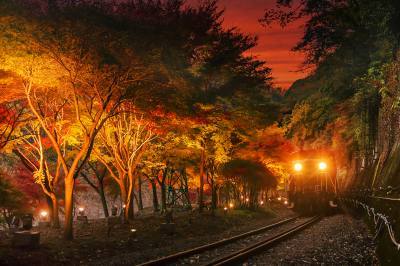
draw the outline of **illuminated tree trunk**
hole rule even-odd
[[[118,182],[119,186],[120,186],[121,200],[122,204],[124,205],[123,212],[124,222],[126,222],[127,223],[129,219],[129,209],[130,203],[128,203],[128,199],[126,187],[124,183],[125,182]]]
[[[51,213],[52,219],[52,226],[55,228],[60,228],[59,214],[59,210],[58,201],[54,193],[52,193],[51,195],[52,209],[51,208],[52,215]]]
[[[72,240],[73,238],[73,199],[74,183],[74,179],[71,177],[66,177],[65,180],[65,209],[64,234],[64,238],[68,240]]]

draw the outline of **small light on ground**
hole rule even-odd
[[[43,219],[44,218],[48,216],[48,212],[46,211],[41,211],[40,215]]]
[[[228,208],[226,207],[224,207],[224,211],[227,211]]]
[[[285,199],[284,204],[287,205],[288,203],[287,199],[286,201]]]
[[[280,197],[277,198],[279,202],[280,201],[283,199]]]
[[[264,203],[264,201],[261,201],[260,204],[263,205]]]
[[[130,231],[133,233],[137,231],[136,229],[131,229]]]
[[[83,212],[85,209],[83,207],[79,207],[78,211],[79,209],[79,212]]]

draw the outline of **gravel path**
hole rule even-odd
[[[320,222],[311,226],[299,234],[269,250],[243,263],[243,265],[379,265],[374,252],[375,246],[366,226],[361,220],[357,220],[345,214],[339,214],[337,215],[323,218]]]

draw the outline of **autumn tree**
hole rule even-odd
[[[123,36],[98,24],[95,17],[85,16],[91,22],[69,17],[60,13],[56,24],[49,18],[45,24],[39,24],[34,21],[27,21],[23,17],[13,18],[23,33],[18,38],[6,41],[3,46],[5,58],[3,66],[8,70],[16,72],[23,80],[23,87],[30,110],[38,121],[60,160],[65,182],[65,238],[72,239],[72,219],[74,182],[89,158],[97,135],[109,118],[113,116],[121,101],[126,96],[128,87],[136,85],[148,77],[150,71],[145,71],[139,60],[125,42],[117,42],[118,39],[122,40]],[[57,124],[63,123],[68,120],[69,131],[77,132],[80,138],[69,146],[70,152],[65,154],[61,145],[57,140],[58,134],[55,130]],[[61,117],[55,113],[43,113],[46,103],[42,97],[42,90],[49,88],[59,92],[55,100],[58,105],[57,112],[64,112],[65,116]],[[11,51],[17,42],[22,44],[18,53]],[[13,34],[16,28],[8,27],[3,33]],[[107,46],[98,46],[102,42]],[[46,27],[46,34],[42,31]],[[57,33],[53,30],[57,27]],[[7,22],[6,27],[11,25]],[[73,152],[74,156],[70,157]]]
[[[145,118],[143,114],[134,109],[132,105],[123,105],[118,110],[118,114],[108,120],[105,125],[101,130],[99,136],[99,142],[96,146],[94,155],[108,170],[110,174],[120,187],[121,199],[125,206],[124,215],[127,222],[129,219],[129,211],[131,207],[131,203],[133,198],[134,185],[137,178],[137,168],[148,145],[156,136],[153,130],[151,122]]]
[[[32,173],[34,182],[40,186],[46,198],[50,199],[51,204],[49,208],[51,211],[51,220],[53,227],[57,228],[60,226],[59,215],[58,197],[56,193],[57,187],[61,174],[61,160],[49,150],[50,144],[46,139],[41,127],[36,120],[25,123],[24,125],[20,130],[25,136],[13,145],[13,150],[27,169]],[[59,138],[57,142],[61,142]]]

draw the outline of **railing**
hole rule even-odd
[[[376,233],[375,238],[378,236],[381,231],[383,227],[384,224],[386,228],[390,239],[393,244],[394,244],[398,251],[400,250],[400,242],[398,242],[395,236],[395,235],[392,224],[390,222],[388,216],[385,215],[381,213],[375,211],[375,208],[371,207],[364,203],[358,200],[346,198],[341,198],[340,200],[345,202],[349,202],[353,204],[353,205],[357,207],[358,206],[362,207],[367,213],[369,218],[373,217],[374,226],[375,224]],[[400,200],[400,199],[391,199],[392,200]],[[382,198],[385,199],[389,199],[391,198]],[[374,197],[377,198],[381,198],[379,197]]]

